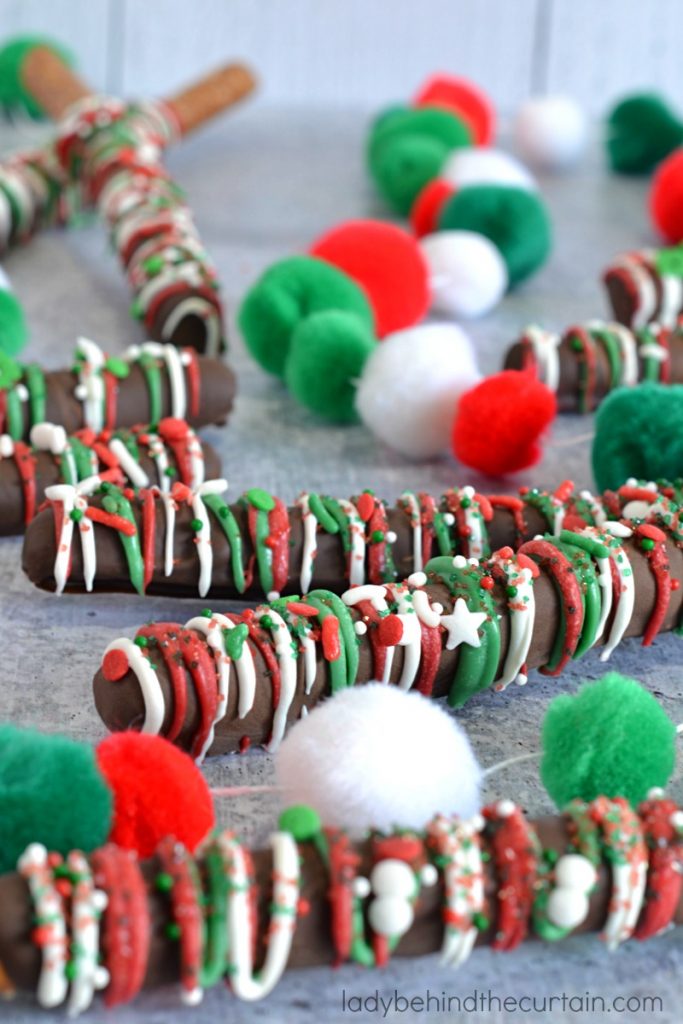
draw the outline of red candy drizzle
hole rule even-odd
[[[487,830],[490,841],[492,859],[498,879],[496,932],[492,945],[493,950],[512,951],[526,938],[535,894],[535,884],[538,868],[538,857],[524,816],[520,808],[514,806],[510,813],[500,814],[500,804],[485,807],[482,814],[489,824]]]
[[[552,542],[539,538],[525,543],[520,549],[519,556],[528,556],[550,575],[558,590],[562,604],[564,615],[563,653],[554,668],[550,669],[546,666],[540,669],[542,673],[555,676],[560,674],[574,653],[579,641],[583,624],[583,604],[580,586],[571,562]]]
[[[655,580],[656,588],[656,595],[655,604],[645,629],[642,643],[644,647],[651,645],[655,637],[660,630],[664,621],[669,604],[671,592],[671,579],[666,548],[666,535],[655,526],[648,524],[640,524],[634,529],[634,534],[648,560],[649,566]]]

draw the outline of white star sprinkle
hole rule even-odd
[[[440,624],[448,631],[447,649],[452,650],[464,643],[477,648],[482,644],[477,632],[487,618],[486,614],[482,612],[471,612],[468,608],[466,602],[463,598],[458,598],[455,603],[453,613],[440,617]]]

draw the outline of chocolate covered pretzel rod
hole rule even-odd
[[[66,188],[67,183],[65,174],[52,149],[47,148],[13,155],[0,163],[0,254],[14,245],[24,243],[39,229],[66,222],[71,214],[72,200]]]
[[[36,46],[26,54],[19,72],[25,89],[58,124],[55,154],[68,181],[79,183],[85,201],[96,205],[110,231],[112,240],[134,293],[133,314],[142,320],[148,337],[216,355],[225,345],[216,272],[201,242],[181,190],[170,179],[160,159],[168,144],[246,96],[254,87],[253,75],[242,65],[225,66],[169,100],[129,104],[115,99],[94,95],[64,62],[60,54],[46,46]]]
[[[190,426],[183,420],[167,418],[160,421],[157,427],[137,426],[128,430],[102,431],[98,434],[86,427],[69,437],[63,427],[48,423],[37,423],[31,430],[30,445],[14,440],[7,434],[0,434],[0,535],[22,534],[44,501],[47,489],[59,483],[76,486],[92,476],[121,485],[138,489],[156,486],[162,491],[170,491],[173,482],[178,481],[193,488],[200,487],[206,476],[215,477],[220,471],[220,460],[212,447],[200,440]]]
[[[588,321],[571,327],[561,335],[534,325],[528,327],[506,354],[504,368],[531,372],[557,394],[558,407],[561,412],[592,412],[614,388],[633,386],[642,381],[653,381],[667,384],[683,382],[683,327],[668,328],[654,322],[635,330],[616,322]]]
[[[321,828],[313,813],[297,808],[284,813],[267,849],[249,850],[228,830],[209,838],[196,858],[171,838],[162,842],[154,858],[139,864],[133,854],[111,845],[96,850],[89,859],[74,851],[62,859],[35,843],[20,857],[17,872],[0,877],[0,956],[7,993],[33,991],[42,1007],[66,1005],[73,1016],[87,1009],[100,992],[109,1008],[131,1001],[143,990],[177,982],[183,1003],[197,1005],[206,989],[224,980],[237,998],[251,1002],[268,996],[288,969],[346,963],[382,968],[392,956],[409,957],[440,951],[443,966],[461,967],[477,944],[509,953],[534,934],[547,941],[597,929],[610,950],[633,937],[643,940],[683,922],[681,891],[683,813],[670,799],[655,793],[635,811],[621,798],[571,804],[563,816],[529,821],[511,800],[501,800],[470,820],[435,816],[423,832],[402,830],[354,843],[345,832]]]
[[[434,554],[483,558],[500,546],[518,546],[540,532],[558,533],[565,525],[599,525],[622,514],[622,509],[646,506],[657,498],[657,489],[627,486],[598,500],[587,491],[575,495],[570,482],[563,482],[554,493],[522,488],[521,496],[482,496],[471,487],[449,489],[440,501],[425,493],[405,492],[393,508],[369,491],[349,500],[303,492],[293,507],[256,487],[229,506],[225,498],[226,481],[206,481],[199,492],[176,486],[168,498],[156,500],[145,527],[141,502],[123,500],[134,544],[146,550],[145,574],[131,573],[126,554],[105,521],[95,531],[98,573],[89,583],[99,590],[140,590],[140,579],[145,579],[144,592],[218,598],[273,599],[284,593],[305,593],[314,585],[340,594],[350,585],[392,583],[420,570]],[[82,551],[76,534],[70,534],[70,570],[67,576],[57,571],[57,540],[62,530],[62,497],[52,507],[41,512],[26,535],[24,567],[33,583],[47,589],[83,591],[85,578]],[[106,492],[81,493],[78,499],[96,508],[103,506]],[[679,492],[672,486],[661,497],[680,498]],[[109,504],[122,498],[109,490]]]
[[[625,253],[619,256],[604,272],[603,279],[615,318],[621,323],[634,329],[642,328],[653,322],[665,328],[674,328],[683,312],[683,277],[679,251],[675,249],[645,249]]]
[[[256,742],[273,751],[289,727],[321,699],[344,688],[377,679],[436,697],[447,696],[451,706],[460,706],[481,691],[526,684],[531,668],[556,677],[569,663],[598,645],[605,661],[625,636],[641,636],[648,647],[659,632],[678,627],[683,599],[683,535],[679,506],[662,497],[650,506],[644,518],[606,522],[602,527],[586,527],[538,536],[522,544],[516,554],[509,546],[478,562],[460,555],[437,557],[403,583],[355,585],[339,597],[319,588],[302,597],[285,598],[238,614],[206,611],[184,623],[147,623],[132,639],[124,637],[109,643],[94,681],[95,704],[106,726],[113,731],[130,728],[163,735],[199,759],[208,754],[243,750]]]
[[[129,347],[120,357],[110,357],[92,341],[82,338],[77,342],[73,368],[48,372],[36,364],[23,365],[0,353],[0,434],[7,434],[15,441],[28,441],[32,427],[45,421],[62,426],[68,435],[85,427],[95,432],[133,426],[141,421],[155,425],[165,417],[185,419],[194,427],[225,421],[231,409],[235,386],[232,371],[220,361],[197,355],[193,349],[178,350],[175,346],[151,342]]]

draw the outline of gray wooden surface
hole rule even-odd
[[[366,124],[351,115],[245,108],[170,154],[170,168],[190,193],[201,231],[220,268],[232,310],[245,289],[272,260],[304,247],[317,233],[346,216],[385,215],[365,178],[360,156]],[[342,994],[423,996],[428,991],[464,997],[478,991],[484,998],[572,996],[604,998],[656,995],[664,1000],[664,1012],[651,1015],[653,1020],[680,1021],[681,934],[672,933],[644,945],[632,944],[610,957],[596,937],[572,939],[556,947],[532,944],[510,956],[478,950],[459,975],[441,969],[434,957],[394,963],[381,974],[352,969],[291,972],[264,1005],[239,1005],[223,990],[211,991],[201,1009],[182,1010],[173,991],[143,997],[137,1007],[106,1017],[115,1024],[275,1020],[295,1024],[376,1017],[341,1013]],[[106,642],[151,618],[187,620],[199,602],[98,595],[95,601],[74,596],[58,598],[33,590],[19,571],[20,540],[0,542],[0,613],[5,635],[0,666],[0,717],[96,742],[104,733],[91,704],[90,681]],[[345,495],[370,485],[390,499],[407,485],[435,490],[471,480],[486,487],[450,459],[415,465],[375,444],[363,428],[322,427],[293,404],[281,387],[251,364],[234,332],[230,358],[238,371],[240,390],[234,417],[227,430],[207,430],[207,437],[221,449],[233,494],[257,484],[291,500],[302,487]],[[607,259],[622,247],[648,241],[641,184],[605,177],[596,152],[575,174],[542,182],[555,222],[556,250],[543,272],[472,329],[486,372],[498,368],[503,349],[529,319],[556,326],[605,312],[597,274]],[[27,309],[32,332],[30,355],[50,366],[66,365],[75,335],[85,333],[117,352],[136,335],[127,315],[128,293],[98,225],[66,235],[48,234],[9,257],[6,266]],[[550,698],[602,673],[598,659],[590,655],[555,682],[534,675],[524,692],[512,687],[506,695],[483,694],[458,714],[485,766],[520,752],[538,750],[539,726]],[[614,668],[642,679],[659,696],[675,721],[683,720],[680,641],[668,635],[646,652],[629,640],[614,654]],[[589,419],[567,418],[560,422],[542,464],[522,479],[550,487],[569,475],[580,485],[590,485],[589,444],[557,445],[591,431]],[[213,785],[256,784],[272,779],[272,759],[259,753],[208,762],[205,773]],[[531,762],[513,768],[491,782],[487,796],[511,795],[532,813],[551,810]],[[220,808],[221,820],[237,826],[253,841],[262,841],[276,818],[276,798],[244,798]],[[574,1014],[557,1004],[551,1013],[498,1013],[495,1000],[488,1011],[472,1014],[389,1014],[394,1020],[615,1020],[615,1013]],[[0,1008],[0,1019],[17,1023],[62,1019],[22,1003]],[[683,800],[680,780],[671,791]],[[104,1020],[99,1008],[88,1019]],[[639,1020],[635,1012],[616,1019]]]
[[[0,0],[0,35],[40,30],[63,40],[74,50],[84,73],[97,88],[125,94],[160,94],[232,56],[247,59],[261,72],[265,101],[340,108],[357,106],[370,109],[408,97],[426,75],[441,69],[471,77],[485,88],[503,111],[509,114],[530,91],[568,91],[596,115],[623,90],[657,86],[683,107],[683,78],[680,72],[680,40],[683,29],[682,0],[419,0],[208,0]]]

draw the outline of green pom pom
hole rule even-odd
[[[374,315],[364,292],[350,277],[327,262],[314,257],[300,255],[282,260],[269,268],[246,295],[239,312],[238,320],[246,345],[254,359],[269,373],[283,378],[293,332],[309,314],[330,310],[342,310],[355,314],[371,333],[374,328]]]
[[[647,382],[637,386],[617,389],[606,397],[596,413],[595,430],[592,448],[592,467],[597,487],[600,491],[617,488],[630,478],[650,480],[675,480],[683,475],[683,385],[669,385]]]
[[[315,314],[303,321],[294,333],[285,373],[286,384],[293,395],[300,403],[330,422],[345,423],[358,421],[355,406],[356,382],[360,376],[366,360],[377,344],[375,339],[365,323],[352,312],[328,311]]]
[[[646,174],[683,142],[683,126],[670,107],[662,97],[656,94],[643,93],[630,96],[622,100],[611,110],[607,122],[606,150],[611,168],[619,173]]]
[[[674,770],[676,728],[655,698],[636,681],[613,672],[595,682],[585,683],[575,696],[559,696],[550,703],[542,727],[543,757],[540,770],[542,780],[548,792],[560,809],[575,797],[589,802],[599,795],[625,797],[634,805],[644,799],[651,788],[665,786]]]
[[[65,854],[72,848],[89,852],[106,841],[109,833],[112,813],[112,794],[97,765],[94,750],[88,745],[59,736],[47,735],[7,724],[0,726],[0,873],[13,870],[20,855],[30,842],[41,842],[51,850]]]
[[[289,807],[279,817],[279,829],[290,833],[297,842],[305,842],[310,840],[322,830],[322,824],[319,815],[313,808],[303,804]]]
[[[470,130],[464,121],[452,113],[436,108],[407,109],[395,108],[383,114],[373,126],[368,146],[367,158],[370,172],[382,196],[403,217],[408,214],[417,196],[427,183],[437,177],[449,153],[455,148],[471,145],[472,139]]]
[[[11,356],[16,356],[22,351],[28,341],[28,329],[23,308],[14,294],[7,290],[0,290],[0,350]]]
[[[22,70],[23,62],[31,51],[38,47],[47,48],[53,51],[69,66],[73,66],[75,62],[72,54],[52,39],[38,35],[27,35],[11,38],[0,50],[0,105],[7,111],[19,111],[35,119],[42,119],[44,111],[25,87],[22,78]]]
[[[472,185],[458,189],[442,208],[438,226],[442,230],[469,230],[488,237],[497,247],[506,263],[510,286],[520,283],[540,268],[547,259],[551,249],[551,225],[545,205],[537,194],[519,187],[498,185]]]

